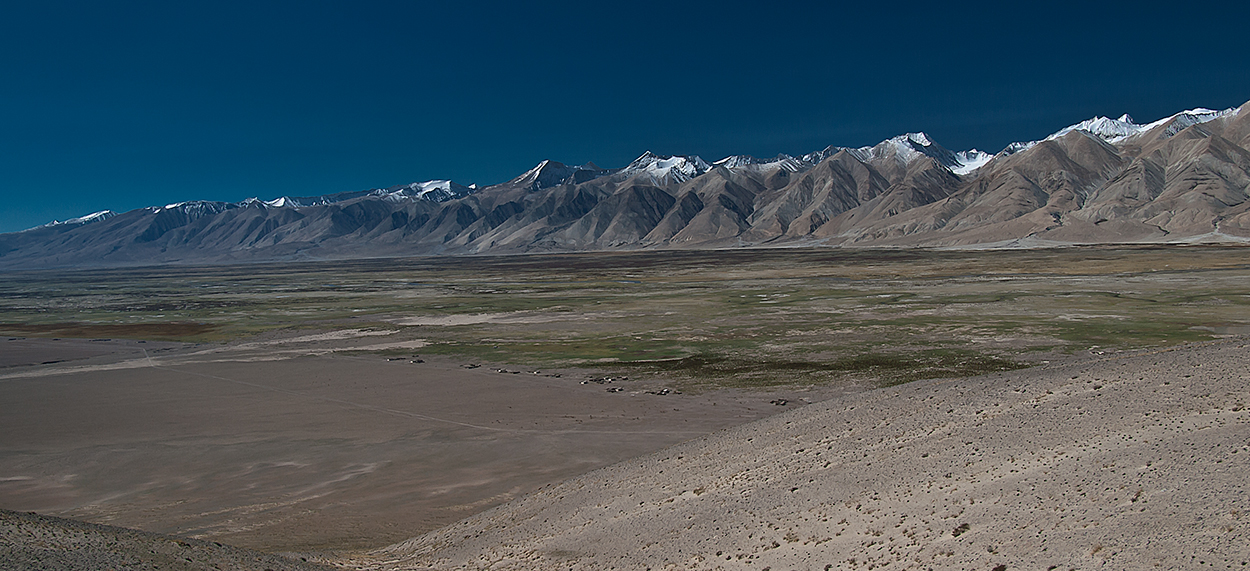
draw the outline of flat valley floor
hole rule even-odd
[[[582,384],[588,375],[566,370],[558,378],[542,371],[503,372],[435,356],[422,361],[330,352],[377,339],[305,337],[211,347],[167,343],[26,339],[0,340],[0,352],[8,357],[39,354],[38,360],[58,357],[73,365],[52,364],[0,374],[0,505],[7,508],[213,540],[262,550],[299,551],[376,547],[431,530],[549,483],[776,412],[771,400],[787,397],[796,406],[834,394],[832,390],[775,389],[764,393],[721,390],[690,394],[658,394],[663,387],[625,380]],[[73,353],[94,356],[74,361]]]
[[[489,556],[520,569],[573,562],[594,569],[596,559],[569,547],[578,541],[603,541],[602,562],[691,564],[672,553],[634,560],[606,547],[617,530],[584,525],[585,537],[514,525],[517,536],[482,536],[529,546],[529,555],[507,552],[439,530],[472,515],[488,525],[512,506],[534,506],[545,489],[632,458],[650,458],[644,470],[623,479],[682,493],[701,488],[658,477],[650,455],[710,434],[737,458],[754,445],[725,443],[755,420],[810,414],[868,398],[876,414],[838,419],[871,430],[873,453],[885,455],[895,434],[881,426],[895,413],[914,417],[916,431],[942,431],[952,440],[935,449],[955,468],[966,451],[946,445],[991,424],[972,425],[997,403],[1022,412],[1038,391],[1081,388],[1083,399],[1101,399],[1112,386],[1069,368],[1151,354],[1174,356],[1173,347],[1227,346],[1250,329],[1250,250],[1235,247],[1103,248],[1003,252],[863,251],[731,251],[390,260],[222,267],[11,273],[0,280],[0,507],[381,568],[460,565]],[[1137,403],[1163,414],[1217,414],[1226,432],[1213,451],[1245,436],[1245,411],[1227,374],[1206,379],[1209,395],[1168,395],[1169,403]],[[890,388],[913,390],[973,377],[987,389],[960,422],[929,418],[909,400],[890,413]],[[735,558],[719,566],[750,565],[766,557],[797,569],[825,567],[775,548],[727,552],[677,544],[710,562],[717,551]],[[738,478],[783,507],[784,490],[803,487],[766,453],[757,464],[771,476]],[[996,379],[1024,379],[1035,370],[1080,378],[1064,384],[1058,375],[1018,395],[1001,391]],[[778,546],[819,542],[847,554],[854,547],[806,528],[778,536]],[[1085,420],[1084,403],[1071,410],[1038,408],[1036,422],[1061,428],[1055,419]],[[840,455],[862,445],[840,434],[815,432],[795,438],[839,438]],[[859,491],[885,463],[854,464]],[[864,517],[856,533],[888,532],[885,521]],[[1165,380],[1142,368],[1141,383],[1186,378],[1173,366]],[[1096,424],[1114,439],[1139,429]],[[372,551],[429,532],[435,535],[391,550]],[[1029,453],[1023,441],[999,446],[1013,455]],[[1244,535],[1236,506],[1227,533]],[[547,509],[586,515],[571,502]],[[722,493],[742,492],[727,480]]]

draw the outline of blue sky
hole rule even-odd
[[[870,144],[907,131],[922,130],[947,148],[997,151],[1011,141],[1033,139],[1092,116],[1128,113],[1144,123],[1193,106],[1226,108],[1250,101],[1250,62],[1244,40],[1250,9],[1244,2],[1201,9],[1157,8],[1131,3],[962,3],[793,2],[782,7],[761,3],[386,2],[265,1],[261,2],[8,2],[0,17],[0,233],[105,209],[124,210],[193,199],[229,200],[329,193],[444,178],[483,185],[501,182],[546,159],[619,168],[643,152],[697,154],[710,161],[736,152],[764,156]]]

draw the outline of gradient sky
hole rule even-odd
[[[924,131],[950,150],[979,149],[996,152],[1012,141],[1036,139],[1091,116],[1129,114],[1144,123],[1193,107],[1227,108],[1250,101],[1250,61],[1245,32],[1249,3],[1181,4],[1165,9],[1137,3],[1017,3],[796,2],[779,9],[768,3],[702,2],[446,2],[370,1],[56,2],[7,2],[0,17],[0,233],[107,209],[118,211],[195,199],[228,200],[321,194],[437,179],[484,185],[502,182],[546,159],[619,168],[643,152],[699,155],[710,161],[732,154],[801,154],[828,146],[865,146],[907,131]]]

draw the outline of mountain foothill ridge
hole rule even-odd
[[[501,254],[615,250],[820,246],[833,247],[1040,247],[1078,244],[1250,242],[1250,103],[1224,110],[1194,109],[1141,125],[1129,117],[1097,117],[1064,128],[1041,140],[1013,143],[994,155],[977,150],[951,151],[920,132],[900,135],[869,147],[830,147],[801,156],[780,155],[766,160],[739,154],[710,163],[697,156],[660,155],[647,151],[622,169],[544,161],[512,180],[483,188],[436,180],[370,190],[236,202],[191,201],[118,213],[106,211],[0,236],[0,267],[15,268],[332,259],[391,256]]]

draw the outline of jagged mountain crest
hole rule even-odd
[[[1236,107],[1219,111],[1203,108],[1196,108],[1180,112],[1148,124],[1138,125],[1127,113],[1116,119],[1098,116],[1064,128],[1049,136],[1047,140],[1060,138],[1073,131],[1082,131],[1112,143],[1119,142],[1134,136],[1143,134],[1161,126],[1169,125],[1165,136],[1171,136],[1190,126],[1205,123],[1235,113]]]
[[[95,264],[195,263],[397,255],[483,254],[626,249],[810,245],[843,246],[1007,246],[1115,242],[1250,241],[1250,104],[1228,110],[1192,109],[1143,125],[1126,115],[1113,119],[1099,117],[1069,126],[1042,140],[1013,144],[996,154],[947,150],[923,132],[907,133],[864,148],[832,147],[797,157],[782,154],[769,160],[735,154],[710,164],[696,156],[644,154],[621,169],[603,169],[591,163],[575,167],[547,159],[509,182],[480,188],[441,180],[325,195],[231,202],[191,201],[116,213],[108,211],[0,236],[0,268]]]
[[[771,168],[780,168],[790,172],[797,172],[803,170],[811,165],[805,163],[803,159],[797,158],[784,154],[780,154],[775,157],[768,159],[761,159],[748,155],[732,155],[712,163],[712,167],[721,167],[733,169],[752,169],[761,170]]]

